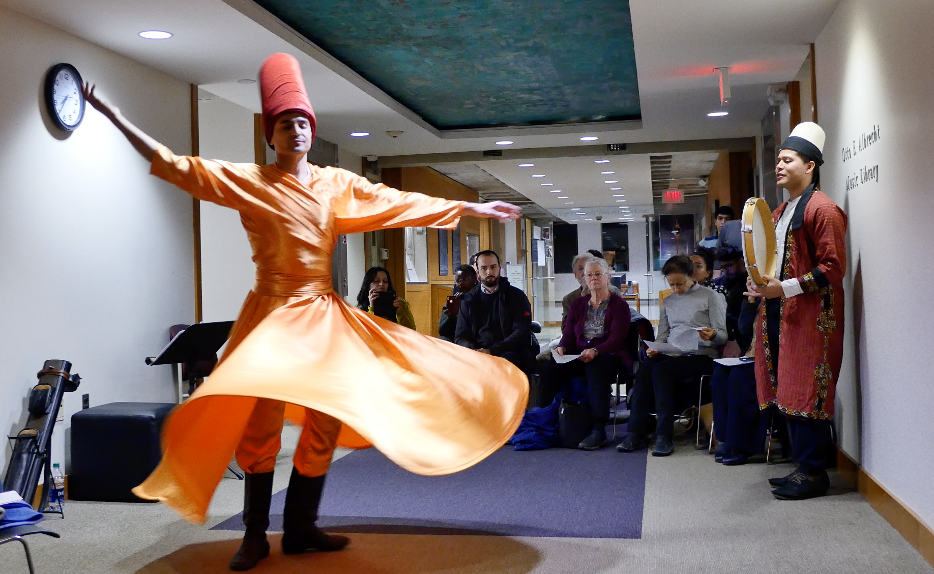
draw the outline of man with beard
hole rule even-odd
[[[505,277],[500,277],[500,263],[498,255],[493,251],[488,250],[477,253],[476,265],[480,282],[480,288],[464,295],[461,302],[455,332],[455,343],[481,352],[506,359],[528,374],[535,372],[535,352],[531,347],[531,305],[524,292],[510,284]]]

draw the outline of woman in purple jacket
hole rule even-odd
[[[631,317],[628,303],[619,296],[609,291],[610,270],[605,260],[596,258],[589,261],[585,268],[585,278],[590,294],[575,300],[570,307],[560,343],[554,350],[554,355],[581,355],[578,359],[562,364],[555,363],[553,357],[550,371],[562,387],[576,376],[587,379],[588,398],[594,421],[592,432],[577,447],[584,450],[595,450],[602,447],[607,438],[605,429],[609,416],[610,387],[620,370],[631,368],[631,360],[625,348]]]

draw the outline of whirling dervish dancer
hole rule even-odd
[[[316,119],[305,90],[297,60],[279,53],[264,61],[260,75],[265,139],[276,151],[276,164],[261,166],[177,156],[129,122],[90,85],[84,86],[87,101],[107,117],[151,164],[151,172],[199,199],[238,210],[252,246],[257,278],[233,328],[224,358],[206,382],[168,418],[163,433],[163,459],[151,476],[133,491],[141,497],[163,501],[190,521],[202,522],[210,500],[233,454],[246,474],[244,511],[245,537],[229,567],[247,571],[270,553],[266,537],[274,467],[284,417],[303,424],[284,508],[282,548],[285,554],[343,549],[348,538],[324,533],[315,525],[322,491],[335,446],[375,446],[401,467],[427,476],[453,473],[475,464],[504,444],[518,425],[527,401],[528,378],[509,362],[435,339],[353,308],[334,293],[331,282],[331,256],[339,235],[406,226],[455,228],[461,215],[508,220],[520,217],[520,208],[500,201],[481,204],[446,200],[396,190],[337,168],[314,166],[306,161],[316,130]],[[461,377],[464,372],[484,372],[483,377]]]

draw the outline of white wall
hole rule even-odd
[[[143,357],[155,354],[168,342],[168,326],[193,320],[192,199],[148,174],[149,166],[105,118],[88,106],[81,126],[67,138],[49,125],[41,92],[46,72],[54,63],[69,62],[119,106],[126,117],[180,154],[190,152],[190,113],[188,85],[118,55],[0,7],[0,53],[4,53],[0,74],[0,245],[0,392],[0,432],[4,437],[19,431],[26,419],[26,397],[45,359],[67,359],[84,379],[78,392],[65,395],[65,422],[57,424],[52,442],[52,462],[64,462],[71,415],[81,408],[81,394],[89,393],[92,406],[117,401],[174,402],[175,388],[170,367],[146,367]],[[5,439],[0,450],[4,471],[11,452]]]
[[[255,277],[255,267],[252,261],[252,250],[238,212],[203,200],[200,204],[201,215],[202,306],[204,322],[236,320],[246,296],[253,286]],[[242,163],[254,163],[254,115],[252,111],[219,97],[214,99],[199,102],[199,150],[202,157]]]
[[[355,305],[357,292],[362,284],[367,267],[367,256],[363,233],[347,235],[347,274],[348,292],[346,300]],[[338,162],[340,167],[361,176],[365,176],[363,170],[362,157],[339,148],[338,153],[339,158]]]
[[[869,0],[843,0],[816,42],[818,120],[827,133],[822,188],[849,214],[846,337],[844,365],[838,386],[837,419],[844,450],[859,460],[866,471],[930,525],[934,525],[934,498],[931,494],[931,478],[934,474],[934,443],[930,438],[931,409],[934,399],[929,353],[934,344],[934,308],[928,302],[927,273],[934,265],[934,225],[930,224],[934,206],[929,165],[934,142],[934,118],[931,113],[931,94],[934,89],[934,44],[930,40],[930,23],[934,21],[934,3],[924,0],[894,0],[882,3]],[[881,140],[843,162],[843,148],[878,125]],[[863,182],[847,191],[846,177],[859,177],[861,167],[879,165],[879,182]]]

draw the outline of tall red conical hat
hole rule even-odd
[[[267,143],[271,143],[271,139],[276,118],[283,113],[290,111],[299,111],[305,113],[310,121],[313,141],[316,134],[316,118],[306,92],[298,61],[291,55],[283,53],[277,53],[266,59],[262,65],[259,74],[264,132]]]

